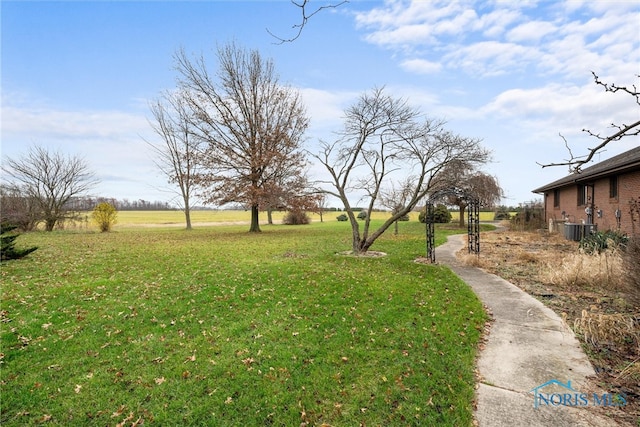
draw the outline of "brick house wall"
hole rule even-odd
[[[585,209],[593,204],[592,222],[596,224],[599,231],[616,230],[629,235],[640,232],[640,222],[633,223],[630,215],[629,202],[632,198],[640,198],[640,171],[635,171],[596,179],[586,185],[576,184],[567,185],[544,193],[545,212],[547,224],[550,219],[557,221],[564,219],[568,222],[574,223],[589,222]],[[620,210],[620,219],[619,224],[616,218],[616,210]]]

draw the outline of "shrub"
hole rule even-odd
[[[365,211],[360,211],[358,215],[357,214],[357,218],[361,220],[365,220],[367,217],[367,212]]]
[[[298,210],[294,210],[286,213],[283,218],[282,223],[286,225],[298,225],[309,224],[311,221],[310,217],[304,211]]]
[[[499,206],[495,212],[494,216],[494,220],[507,220],[511,219],[511,216],[509,211],[507,207],[505,206]]]
[[[622,273],[622,258],[619,253],[604,252],[591,255],[583,253],[578,253],[572,254],[555,263],[548,266],[547,271],[542,273],[540,278],[543,283],[549,283],[561,286],[570,287],[601,287],[616,289],[622,289],[625,280]]]
[[[640,262],[637,261],[640,260],[640,236],[635,236],[627,242],[626,249],[622,252],[623,270],[624,278],[627,296],[630,303],[636,305],[640,305]]]
[[[409,221],[410,219],[409,213],[405,215],[400,217],[397,221]]]
[[[2,223],[0,226],[0,260],[3,261],[21,258],[36,250],[38,247],[33,247],[26,249],[15,249],[15,239],[20,235],[13,232],[17,227],[7,223]]]
[[[575,320],[574,325],[576,332],[583,334],[586,341],[594,346],[598,346],[622,344],[630,340],[636,342],[640,340],[640,334],[635,326],[634,319],[630,316],[618,313],[614,314],[608,314],[583,310],[580,317]]]
[[[347,215],[346,214],[342,214],[336,217],[338,221],[347,221],[348,219]]]
[[[97,224],[101,232],[109,232],[111,228],[116,222],[117,212],[115,207],[109,203],[103,202],[95,206],[92,216],[93,221]]]
[[[452,216],[444,204],[439,204],[434,207],[433,218],[433,223],[450,223]],[[426,222],[426,211],[424,208],[419,215],[419,220],[422,224]]]
[[[545,228],[546,224],[544,216],[544,207],[536,205],[534,206],[526,207],[522,210],[518,212],[510,219],[511,223],[511,229],[524,231],[527,230],[535,230]]]
[[[623,247],[628,243],[628,237],[618,232],[609,230],[604,232],[600,231],[584,236],[579,245],[580,250],[587,254],[600,254],[604,252],[608,249],[617,249]]]

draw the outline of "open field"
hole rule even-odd
[[[388,232],[372,249],[389,253],[385,258],[358,258],[335,255],[349,248],[350,227],[335,220],[306,226],[264,226],[261,234],[247,234],[245,225],[198,227],[189,233],[176,227],[126,227],[107,234],[84,230],[29,233],[17,239],[20,246],[38,245],[39,249],[26,258],[2,264],[1,382],[2,400],[0,423],[4,426],[33,425],[45,422],[51,425],[212,425],[220,426],[297,425],[471,425],[474,389],[474,361],[486,314],[470,289],[446,268],[412,262],[424,254],[424,227],[415,221],[400,224],[400,236]],[[442,243],[446,234],[460,232],[449,226],[437,229],[437,240]]]
[[[119,211],[114,229],[137,228],[141,226],[168,227],[185,227],[184,213],[178,209],[173,211]],[[239,210],[198,210],[191,212],[192,225],[196,227],[216,225],[228,225],[249,223],[251,218],[251,212]],[[66,229],[98,229],[89,220],[91,213],[87,212],[81,215],[89,222],[78,222],[70,226],[66,225]],[[324,222],[335,222],[337,216],[344,212],[324,212],[323,217]],[[280,224],[286,212],[276,211],[271,215],[275,224]],[[480,220],[485,222],[493,221],[494,212],[480,212]],[[383,220],[389,217],[389,212],[372,212],[372,219]],[[267,224],[267,212],[260,212],[260,224]],[[418,221],[418,212],[410,212],[410,221]],[[319,222],[321,217],[317,214],[309,213],[313,222]],[[459,212],[452,212],[452,223],[457,223]]]
[[[182,226],[185,224],[184,213],[181,211],[122,211],[118,213],[118,222],[115,227],[119,228],[151,224],[158,225],[173,225]],[[201,210],[190,212],[193,226],[202,225],[213,225],[217,223],[232,224],[249,223],[251,219],[251,212],[238,210]],[[329,222],[335,222],[337,216],[344,212],[327,212],[323,214],[323,220]],[[280,224],[285,212],[281,211],[273,211],[272,217],[275,224]],[[385,219],[389,217],[389,213],[383,212],[372,212],[372,219]],[[267,212],[260,212],[260,223],[267,223]],[[313,222],[320,221],[320,215],[311,213],[309,215]],[[411,220],[417,221],[418,213],[412,213],[410,216]]]

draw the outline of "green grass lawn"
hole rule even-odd
[[[485,316],[482,306],[470,289],[445,267],[413,263],[415,257],[424,256],[424,227],[415,221],[400,224],[400,236],[387,232],[372,249],[389,253],[386,258],[358,258],[335,255],[350,248],[350,227],[335,220],[306,226],[264,226],[261,234],[248,234],[245,226],[199,227],[189,232],[178,228],[128,228],[105,234],[83,231],[36,232],[19,237],[18,246],[39,245],[39,249],[24,259],[2,263],[1,396],[1,426],[50,425],[144,425],[299,426],[471,425],[474,390],[474,359]],[[439,243],[456,230],[449,226],[436,231]]]

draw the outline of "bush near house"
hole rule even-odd
[[[600,254],[608,250],[624,249],[629,240],[627,236],[615,231],[609,230],[607,231],[598,231],[584,237],[580,242],[579,246],[580,250],[587,254]]]

